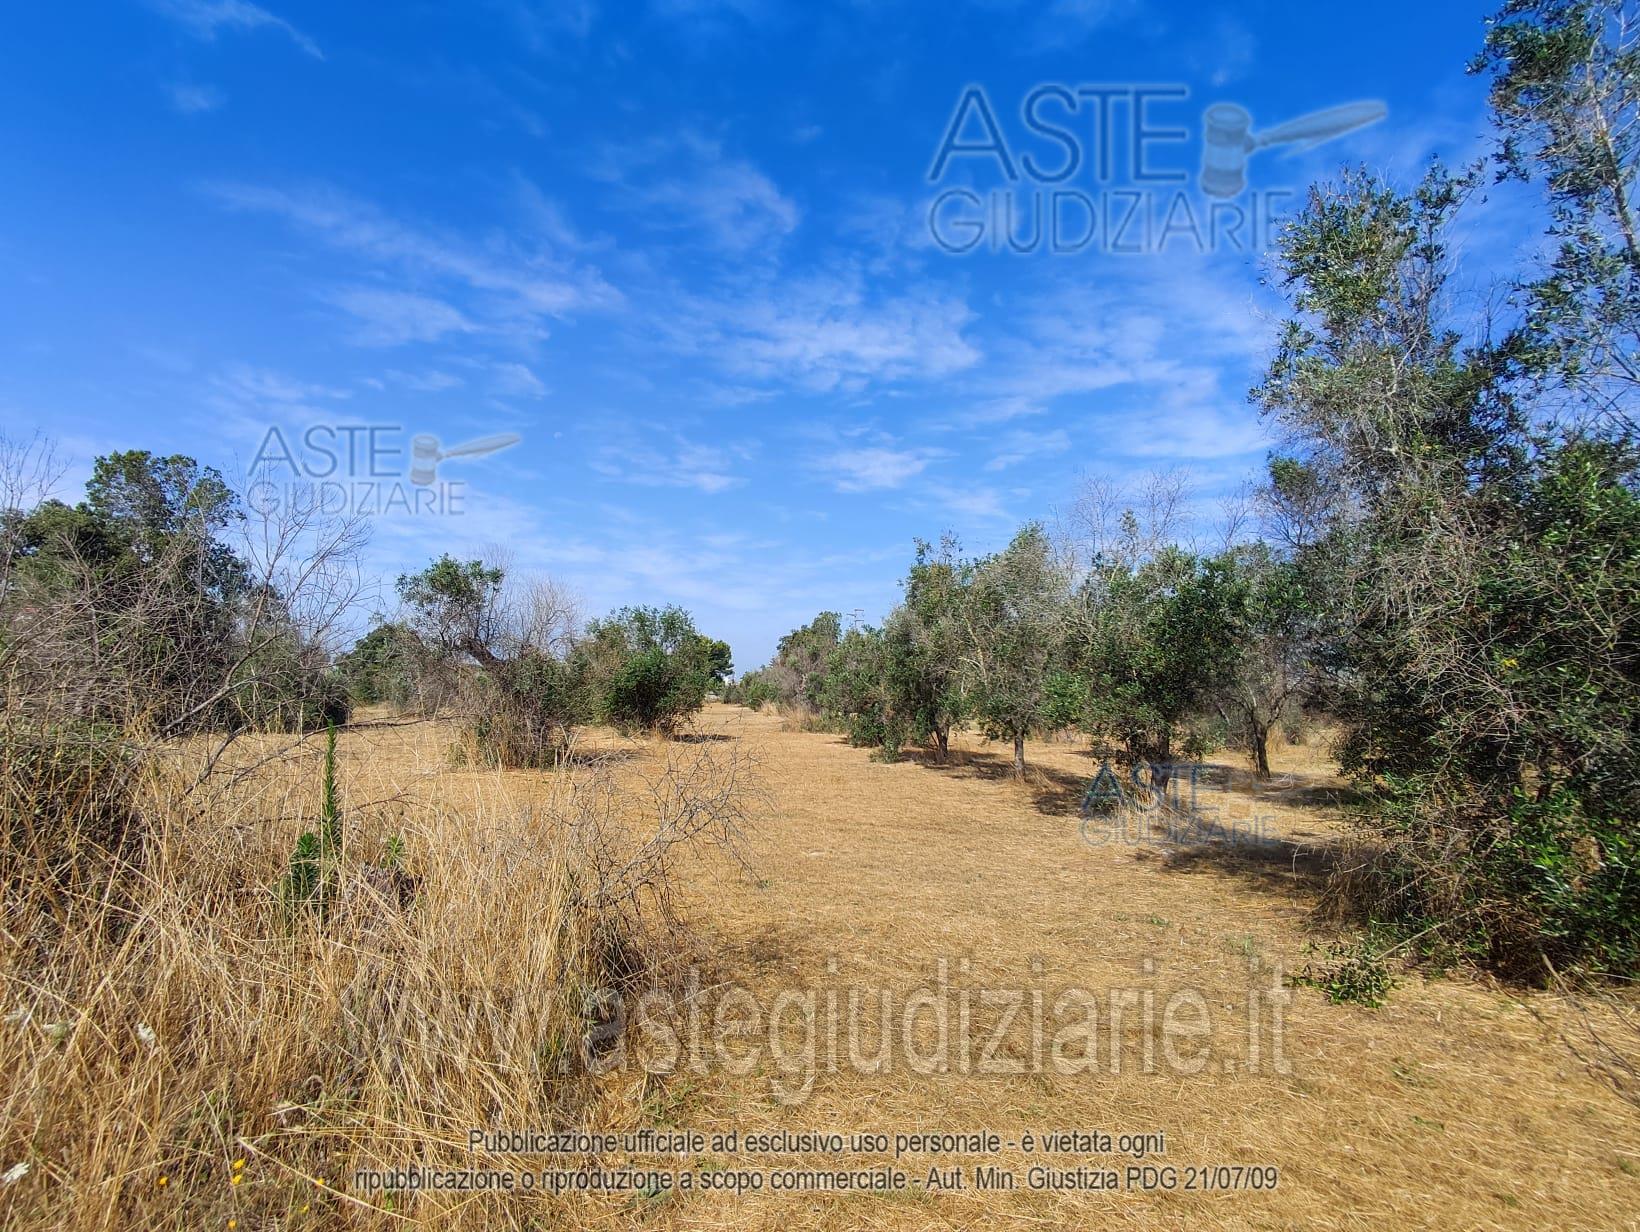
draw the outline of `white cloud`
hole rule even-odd
[[[1233,15],[1221,14],[1214,23],[1211,34],[1204,49],[1204,57],[1212,67],[1210,79],[1213,86],[1223,86],[1244,76],[1254,62],[1257,49],[1257,40],[1251,30]]]
[[[931,289],[915,289],[899,294],[879,294],[856,271],[801,279],[780,279],[759,290],[720,298],[696,297],[687,300],[671,326],[679,346],[701,353],[743,378],[818,391],[860,391],[870,383],[947,377],[977,364],[981,353],[963,334],[973,315],[962,300]]]
[[[436,393],[463,386],[464,382],[460,377],[437,369],[433,369],[417,372],[408,372],[390,368],[384,374],[385,380],[396,386],[415,392],[428,393]]]
[[[178,83],[166,86],[167,93],[174,109],[184,115],[201,114],[217,109],[224,103],[225,99],[221,92],[213,87]]]
[[[180,23],[196,37],[210,42],[223,32],[245,33],[268,29],[282,33],[304,52],[317,59],[324,59],[323,53],[315,42],[289,22],[266,9],[247,0],[150,0],[154,8]]]
[[[495,366],[495,392],[502,396],[540,398],[547,394],[547,387],[529,367],[519,362],[505,362]]]
[[[591,463],[592,469],[606,477],[644,486],[678,487],[691,488],[709,494],[716,494],[745,482],[734,470],[736,462],[749,456],[750,450],[743,446],[705,446],[674,435],[670,440],[634,440],[602,446]]]
[[[409,343],[435,341],[450,333],[471,333],[476,327],[458,309],[434,297],[407,292],[369,288],[354,288],[330,294],[330,301],[359,320],[362,324],[350,337],[354,343],[366,346],[397,346]]]
[[[997,452],[987,469],[1001,470],[1022,460],[1069,448],[1062,433],[1016,430],[997,443],[992,435],[998,424],[1040,415],[1078,413],[1097,435],[1102,448],[1137,456],[1228,457],[1258,448],[1264,439],[1255,411],[1246,404],[1245,390],[1256,379],[1259,357],[1268,346],[1269,328],[1242,270],[1228,277],[1207,265],[1182,265],[1148,271],[1144,279],[1093,288],[1068,282],[1037,291],[1011,334],[995,343],[987,366],[966,382],[976,400],[926,427],[985,431],[984,446]]]
[[[352,394],[349,390],[291,378],[275,371],[242,363],[228,364],[212,381],[217,392],[241,403],[296,405],[319,401],[348,399]]]
[[[480,248],[404,224],[363,202],[326,190],[294,191],[238,184],[211,186],[210,193],[231,208],[275,215],[342,250],[378,264],[396,266],[415,277],[418,286],[430,279],[442,281],[470,298],[462,307],[471,328],[539,334],[541,318],[561,316],[577,310],[608,309],[622,300],[597,270],[543,251],[531,251],[515,243],[498,250],[493,246]],[[448,328],[456,328],[455,317],[443,315]]]
[[[854,493],[897,488],[921,473],[941,455],[938,451],[923,449],[899,449],[877,446],[838,450],[816,460],[816,468],[828,475],[839,492]]]
[[[1003,503],[1002,495],[994,488],[970,485],[959,488],[947,485],[932,485],[928,490],[928,495],[940,504],[943,510],[971,518],[988,520],[1013,521],[1014,515]]]
[[[1068,433],[1062,429],[1043,432],[1016,430],[1009,432],[1002,440],[995,455],[987,463],[985,469],[989,471],[999,471],[1028,460],[1060,454],[1069,451],[1071,443]]]
[[[541,51],[550,46],[560,34],[583,40],[589,33],[597,15],[597,6],[590,0],[496,0],[497,5],[513,22],[532,51]]]
[[[976,7],[1000,13],[999,20],[1009,22],[1011,41],[1029,51],[1051,51],[1075,46],[1096,32],[1125,21],[1145,10],[1142,0],[1051,0],[1046,4],[1033,0],[975,0]]]
[[[592,172],[599,178],[618,186],[643,225],[658,231],[694,231],[720,251],[742,254],[774,246],[798,227],[800,211],[767,175],[747,160],[727,155],[718,141],[687,130],[670,136],[606,147]]]

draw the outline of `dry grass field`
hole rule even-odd
[[[1048,1128],[1165,1130],[1169,1162],[1276,1163],[1282,1176],[1274,1194],[1143,1195],[959,1194],[921,1200],[849,1199],[686,1203],[672,1216],[675,1227],[868,1227],[1619,1228],[1640,1225],[1640,1123],[1633,1109],[1583,1072],[1549,1029],[1561,1008],[1456,978],[1402,985],[1380,1010],[1334,1005],[1315,989],[1295,988],[1284,1018],[1288,1074],[1229,1072],[1212,1063],[1195,1076],[1125,1071],[1082,1076],[822,1075],[806,1103],[784,1109],[755,1081],[717,1076],[692,1089],[680,1119],[697,1126],[992,1128],[1007,1137]],[[937,961],[968,958],[976,976],[1010,986],[1200,988],[1210,1002],[1240,1003],[1249,981],[1249,954],[1292,971],[1304,966],[1312,894],[1302,849],[1325,843],[1331,827],[1324,806],[1272,803],[1274,849],[1251,859],[1166,855],[1151,846],[1089,845],[1078,839],[1077,798],[1096,767],[1075,746],[1032,746],[1033,781],[1023,788],[1004,779],[1008,750],[964,737],[954,767],[876,763],[832,735],[783,731],[777,718],[717,708],[705,725],[764,745],[775,805],[759,831],[755,862],[762,879],[716,878],[698,897],[695,916],[737,978],[755,989],[861,981],[909,990],[933,979]],[[1281,749],[1275,768],[1292,773],[1296,801],[1336,785],[1314,752]]]
[[[595,1077],[546,1086],[518,1050],[560,1049],[607,954],[567,907],[580,875],[553,827],[586,777],[451,767],[449,730],[434,724],[362,724],[342,734],[338,772],[357,850],[400,833],[419,899],[404,918],[348,902],[328,926],[288,936],[269,926],[265,887],[315,806],[313,776],[260,783],[241,813],[215,813],[208,850],[191,834],[167,838],[141,923],[117,951],[88,947],[75,989],[8,986],[18,1006],[0,1027],[2,1167],[26,1157],[30,1173],[0,1190],[0,1225],[9,1228],[647,1227],[652,1228],[1620,1228],[1640,1225],[1640,1126],[1633,1108],[1584,1070],[1556,1035],[1575,1023],[1559,1001],[1460,977],[1404,980],[1381,1009],[1332,1004],[1315,987],[1291,987],[1275,1024],[1273,977],[1312,960],[1316,864],[1335,834],[1335,782],[1319,749],[1278,749],[1276,789],[1259,797],[1267,840],[1256,844],[1089,842],[1079,833],[1078,800],[1098,765],[1076,744],[1031,745],[1028,782],[1007,779],[1007,750],[963,734],[944,768],[915,757],[885,765],[830,734],[792,730],[776,715],[710,705],[690,738],[666,745],[595,733],[583,741],[618,792],[628,842],[641,842],[664,764],[745,753],[762,780],[742,860],[708,849],[669,870],[683,932],[645,939],[665,948],[671,988],[697,989],[710,1037],[729,990],[763,1010],[862,989],[863,1055],[876,1055],[883,993],[899,1008],[927,989],[962,1010],[972,1048],[935,1051],[935,1015],[922,1013],[875,1072],[861,1072],[820,1027],[811,1065],[802,1015],[727,1016],[723,1048],[704,1065],[648,1073],[636,1046]],[[558,1161],[573,1169],[634,1163],[724,1177],[745,1170],[899,1167],[920,1183],[931,1168],[961,1167],[966,1187],[948,1192],[675,1194],[392,1199],[349,1191],[352,1169],[437,1160],[448,1166],[541,1167],[555,1161],[465,1154],[471,1127],[866,1132],[995,1131],[1004,1145],[981,1155],[715,1154],[664,1160],[609,1153]],[[1274,1192],[1028,1190],[1028,1167],[1126,1166],[1277,1166]],[[1092,1072],[1061,1072],[1032,1040],[1031,1017],[1074,986],[1104,1001],[1131,989],[1125,1013],[1099,1040]],[[1042,1153],[1042,1134],[1072,1130],[1165,1135],[1150,1158]],[[1179,1065],[1146,1009],[1187,992],[1211,1013]],[[1014,1171],[1018,1190],[976,1192],[971,1169],[991,1163]],[[461,1007],[502,988],[510,998],[504,1029]],[[1220,805],[1253,808],[1249,776],[1233,769]],[[395,1004],[439,1019],[432,1033],[382,1010]],[[20,970],[24,939],[9,937],[11,971]]]

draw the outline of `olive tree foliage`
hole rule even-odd
[[[904,582],[904,600],[888,617],[883,628],[889,705],[909,738],[919,743],[933,742],[936,762],[948,760],[950,732],[968,715],[969,701],[964,675],[964,606],[967,601],[971,570],[960,558],[958,544],[948,535],[937,546],[918,540],[915,559]]]
[[[337,662],[337,668],[350,697],[360,705],[385,704],[397,710],[435,713],[447,699],[442,693],[428,689],[425,648],[408,624],[397,621],[383,621],[372,626]]]
[[[842,727],[854,746],[886,749],[891,756],[897,754],[906,734],[903,719],[894,709],[888,644],[883,630],[869,626],[854,626],[842,633],[835,648],[830,653],[815,692],[819,712],[829,721]]]
[[[1633,200],[1636,154],[1640,139],[1640,14],[1626,0],[1510,0],[1492,23],[1472,71],[1491,75],[1490,102],[1501,133],[1497,160],[1502,176],[1542,185],[1551,212],[1547,232],[1554,248],[1544,268],[1527,273],[1519,282],[1525,318],[1518,335],[1535,376],[1568,390],[1577,402],[1631,432],[1635,429],[1634,398],[1640,391],[1640,225]]]
[[[1021,778],[1025,770],[1025,741],[1030,732],[1052,725],[1056,702],[1052,687],[1052,671],[1064,644],[1068,573],[1040,524],[1029,524],[1017,533],[1006,549],[971,563],[964,601],[959,605],[963,672],[967,702],[989,737],[1011,741],[1013,774]]]
[[[548,579],[510,581],[504,565],[480,560],[459,561],[447,555],[397,582],[403,610],[400,621],[380,624],[358,643],[344,666],[361,686],[380,694],[400,687],[401,672],[416,678],[401,692],[458,706],[468,719],[474,752],[484,760],[506,765],[540,765],[566,754],[577,726],[605,721],[625,732],[675,733],[733,671],[729,645],[698,632],[689,613],[678,607],[629,606],[581,627],[576,604],[568,592]]]
[[[885,757],[897,757],[906,743],[930,745],[936,762],[948,760],[951,730],[969,713],[965,660],[968,628],[963,613],[973,566],[958,556],[958,544],[948,536],[937,546],[918,540],[915,558],[903,583],[904,597],[879,627],[854,625],[844,631],[837,613],[826,612],[781,640],[773,663],[741,679],[731,697],[755,709],[771,700],[813,711],[826,723],[843,729],[854,745],[881,749]]]
[[[1280,244],[1279,268],[1295,311],[1257,399],[1287,433],[1320,485],[1338,494],[1320,550],[1334,563],[1335,707],[1345,723],[1344,766],[1374,793],[1373,826],[1387,853],[1366,888],[1367,908],[1526,972],[1548,961],[1628,970],[1640,955],[1640,869],[1634,829],[1639,702],[1635,642],[1640,561],[1633,434],[1587,435],[1531,402],[1534,317],[1498,341],[1457,324],[1446,291],[1450,273],[1445,236],[1472,183],[1435,170],[1410,194],[1358,173],[1315,190]]]
[[[446,553],[418,573],[399,575],[396,588],[412,629],[439,657],[464,656],[488,667],[500,662],[498,651],[504,628],[502,593],[505,569],[479,560],[459,562]]]
[[[1238,659],[1229,637],[1230,594],[1240,556],[1228,554],[1212,562],[1179,545],[1189,493],[1183,474],[1175,471],[1154,473],[1128,485],[1105,477],[1085,477],[1060,530],[1060,554],[1072,573],[1060,667],[1052,681],[1059,721],[1080,726],[1106,751],[1148,771],[1153,785],[1165,788],[1173,758],[1202,755],[1211,742],[1208,722],[1216,692],[1231,684]]]
[[[1236,546],[1205,565],[1213,579],[1209,601],[1217,605],[1211,630],[1214,655],[1205,666],[1207,700],[1222,720],[1228,734],[1248,752],[1258,779],[1270,779],[1269,742],[1272,731],[1293,723],[1303,702],[1314,694],[1318,681],[1317,653],[1322,637],[1321,600],[1316,596],[1302,556],[1280,554],[1264,542]]]
[[[1064,672],[1059,679],[1061,713],[1136,766],[1148,766],[1153,786],[1165,789],[1175,757],[1200,755],[1209,744],[1197,720],[1207,707],[1210,684],[1225,677],[1231,656],[1227,618],[1230,577],[1224,561],[1208,562],[1181,548],[1168,545],[1148,554],[1128,555],[1119,552],[1097,557],[1072,593]]]
[[[780,639],[775,655],[768,665],[749,676],[745,684],[751,695],[774,701],[778,705],[796,707],[817,713],[821,708],[821,690],[830,657],[838,647],[842,631],[841,615],[833,611],[823,611],[808,623],[793,630]]]
[[[591,622],[574,655],[590,685],[599,717],[624,731],[642,730],[670,735],[701,709],[710,690],[719,686],[733,669],[728,645],[698,632],[689,613],[676,606],[661,607],[624,607],[606,618]]]

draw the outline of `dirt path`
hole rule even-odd
[[[1277,844],[1253,858],[1167,858],[1158,845],[1083,841],[1075,804],[1097,766],[1073,746],[1032,746],[1033,782],[1008,783],[1001,749],[963,738],[953,767],[877,763],[832,735],[785,731],[776,717],[713,706],[701,727],[760,750],[773,804],[758,830],[751,877],[715,864],[692,875],[689,914],[718,957],[700,998],[709,1042],[716,1011],[730,1028],[724,1054],[745,1073],[681,1073],[642,1088],[647,1122],[712,1131],[995,1131],[1004,1145],[976,1155],[904,1154],[896,1165],[919,1183],[932,1167],[961,1169],[963,1190],[885,1194],[676,1195],[642,1209],[645,1225],[698,1228],[1094,1227],[1635,1227],[1640,1206],[1640,1133],[1633,1110],[1589,1077],[1518,997],[1465,979],[1403,984],[1381,1010],[1332,1005],[1314,988],[1293,988],[1276,1024],[1271,967],[1302,967],[1311,887],[1289,844],[1325,838],[1328,780],[1318,757],[1284,749],[1276,769],[1292,773],[1290,792],[1264,809]],[[1178,1189],[1148,1193],[1028,1188],[1030,1167],[1126,1171],[1144,1165],[1175,1167]],[[1165,1155],[1045,1153],[1042,1134],[1068,1130],[1165,1135]],[[1184,1192],[1193,1165],[1279,1167],[1275,1192]],[[863,1169],[896,1160],[819,1152],[718,1157],[723,1168]],[[1068,1035],[1056,1062],[1055,1031],[1085,1021],[1084,998],[1060,1015],[1055,1002],[1067,987],[1093,994],[1098,1035],[1092,1072],[1076,1072],[1084,1043]],[[885,991],[896,1043],[880,1073],[861,1073],[849,1062],[848,1020],[859,1020],[858,1054],[876,1056]],[[992,1163],[1014,1174],[1014,1192],[975,1192],[973,1170]],[[983,1067],[982,1050],[1012,1003],[1017,1012]],[[815,1064],[804,1062],[807,1012],[813,1013]],[[947,1046],[937,1049],[938,1004],[946,1006]],[[899,1029],[921,988],[908,1046]],[[766,1020],[788,992],[778,1028]]]

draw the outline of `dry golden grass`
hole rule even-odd
[[[711,1076],[694,1086],[677,1120],[697,1127],[994,1128],[1005,1135],[1057,1127],[1166,1130],[1170,1162],[1277,1163],[1283,1174],[1275,1194],[1157,1195],[958,1194],[925,1199],[687,1199],[657,1224],[681,1228],[912,1228],[1145,1226],[1191,1228],[1616,1228],[1640,1225],[1640,1129],[1633,1109],[1583,1070],[1525,1003],[1557,1022],[1564,1014],[1552,999],[1456,979],[1406,982],[1381,1010],[1333,1005],[1316,989],[1294,988],[1284,1038],[1292,1074],[1221,1072],[1022,1077],[822,1074],[806,1104],[787,1109],[773,1099],[768,1077]],[[877,983],[908,990],[933,980],[937,959],[968,957],[976,976],[1027,989],[1037,959],[1046,985],[1192,987],[1234,1003],[1246,992],[1248,949],[1293,971],[1305,964],[1314,886],[1291,846],[1262,859],[1171,858],[1147,847],[1089,846],[1078,839],[1077,798],[1097,766],[1076,745],[1031,745],[1032,781],[1018,786],[1005,778],[1009,749],[963,736],[951,768],[874,762],[833,735],[784,731],[778,718],[720,708],[707,723],[763,745],[777,807],[760,830],[753,862],[763,882],[724,881],[700,898],[695,916],[740,982],[767,995],[784,986]],[[1336,782],[1322,749],[1276,749],[1276,772],[1294,775],[1293,803],[1274,805],[1272,833],[1299,847],[1323,845],[1336,829],[1323,803]]]
[[[610,981],[622,947],[638,943],[620,903],[586,903],[600,870],[586,843],[590,808],[607,798],[596,761],[562,773],[521,775],[522,794],[500,773],[450,770],[447,730],[422,724],[348,732],[337,755],[347,834],[342,883],[327,921],[305,912],[288,922],[270,892],[302,830],[312,828],[319,809],[321,739],[274,758],[280,739],[242,740],[203,791],[182,792],[205,747],[187,748],[145,778],[140,806],[156,827],[145,863],[115,894],[90,899],[84,889],[51,893],[39,879],[7,902],[0,970],[6,996],[0,1043],[0,1170],[25,1162],[29,1172],[0,1189],[0,1223],[9,1228],[314,1227],[403,1223],[336,1194],[353,1168],[464,1163],[470,1125],[574,1126],[594,1114],[601,1092],[565,1063],[583,1032],[586,994]],[[499,1198],[433,1198],[419,1203],[413,1222],[430,1227],[521,1226],[524,1215]],[[382,867],[390,833],[403,838],[405,871],[415,879],[414,909],[402,910]]]
[[[1494,988],[1468,978],[1405,982],[1379,1011],[1331,1004],[1315,989],[1295,988],[1285,1014],[1286,1074],[1218,1063],[1241,1054],[1235,1015],[1215,1020],[1213,1063],[1202,1073],[1145,1072],[1126,1048],[1122,1073],[1016,1075],[821,1072],[796,1104],[776,1067],[650,1076],[632,1063],[603,1076],[555,1076],[539,1064],[581,1029],[585,989],[609,974],[598,918],[572,906],[584,866],[563,832],[587,777],[450,768],[447,730],[418,725],[366,727],[343,734],[339,772],[356,853],[375,852],[389,832],[402,833],[421,894],[407,915],[355,897],[327,927],[280,928],[265,891],[317,806],[317,772],[269,768],[259,786],[170,821],[123,930],[62,939],[47,981],[18,909],[7,908],[6,1007],[31,1011],[0,1024],[0,1170],[27,1158],[31,1173],[0,1191],[0,1223],[9,1228],[241,1227],[1074,1228],[1111,1224],[1185,1228],[1632,1228],[1640,1205],[1640,1138],[1633,1109],[1581,1068],[1553,1035],[1564,1011],[1551,997]],[[1252,960],[1296,970],[1312,935],[1313,873],[1302,851],[1332,837],[1325,760],[1317,750],[1277,750],[1277,770],[1294,774],[1293,790],[1272,811],[1278,844],[1255,856],[1082,842],[1076,801],[1096,766],[1075,745],[1031,745],[1029,782],[1008,781],[1005,749],[961,736],[952,765],[880,764],[827,733],[785,731],[778,717],[714,705],[701,720],[702,749],[756,749],[767,789],[747,868],[715,855],[672,868],[671,881],[695,940],[671,957],[702,962],[709,986],[740,985],[769,1005],[782,990],[861,986],[909,993],[965,959],[963,983],[1017,987],[1199,989],[1210,1004],[1240,1005]],[[332,1192],[354,1166],[507,1164],[463,1152],[470,1126],[632,1128],[660,1124],[702,1129],[924,1130],[1163,1130],[1170,1163],[1271,1163],[1283,1169],[1277,1192],[1228,1194],[677,1195],[664,1199],[425,1198],[372,1212]],[[634,840],[642,838],[665,762],[691,750],[596,734],[586,747],[606,754]],[[741,1159],[740,1164],[837,1166],[836,1158]],[[940,1160],[917,1155],[901,1162],[914,1177]],[[1025,1157],[1006,1150],[995,1161],[1024,1171]]]

